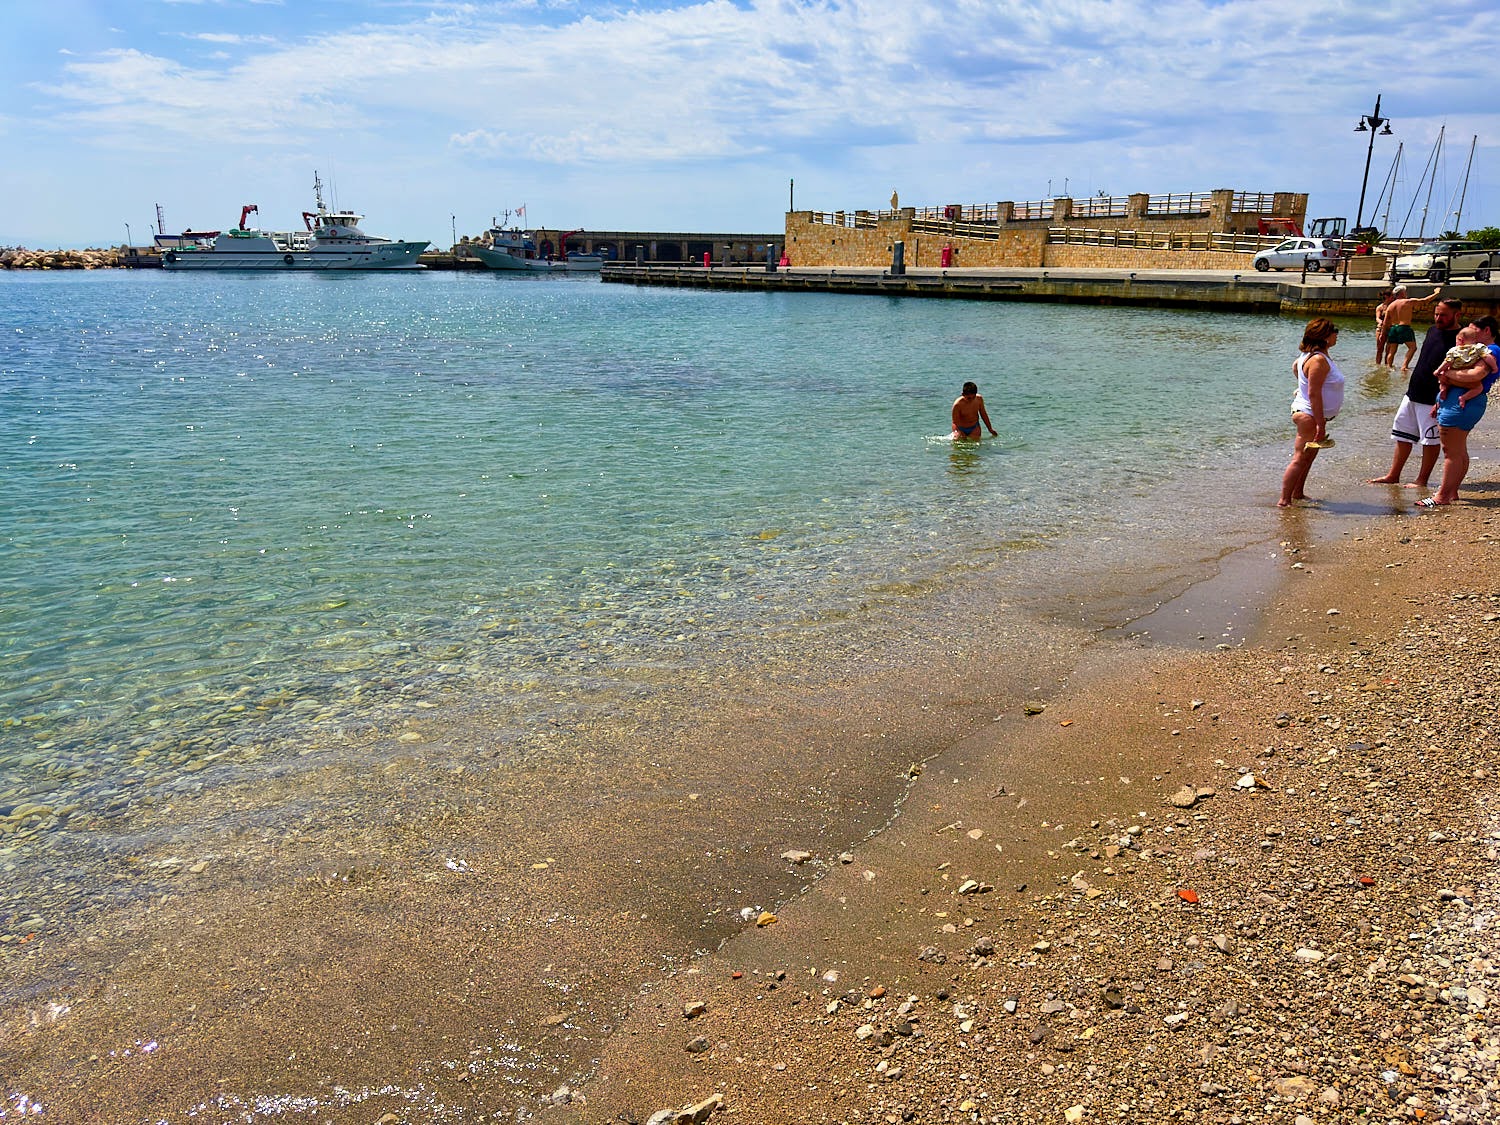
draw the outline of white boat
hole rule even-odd
[[[188,230],[176,235],[169,235],[162,233],[157,233],[153,236],[155,247],[160,251],[188,248],[205,248],[222,232],[218,231],[194,231]]]
[[[162,257],[164,269],[266,270],[320,270],[420,269],[419,257],[429,242],[400,242],[364,233],[358,225],[364,216],[350,211],[329,211],[323,203],[321,182],[315,173],[314,183],[316,211],[302,213],[306,230],[277,232],[245,227],[247,217],[259,208],[253,204],[243,206],[238,227],[218,234],[214,239],[164,250]]]
[[[469,247],[471,251],[488,268],[500,271],[536,273],[599,272],[606,259],[603,254],[568,254],[565,249],[567,238],[579,231],[572,231],[558,240],[564,252],[558,257],[551,256],[544,245],[540,250],[532,232],[493,225],[485,234],[485,243]]]

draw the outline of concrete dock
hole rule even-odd
[[[605,283],[666,286],[748,291],[825,292],[888,296],[1209,309],[1299,315],[1370,315],[1390,283],[1384,279],[1348,279],[1323,273],[1258,273],[1253,270],[1167,270],[991,268],[961,269],[910,268],[901,276],[879,268],[782,267],[773,271],[764,266],[638,265],[607,262],[600,276]],[[1500,299],[1500,284],[1459,281],[1442,285],[1443,295],[1463,299],[1466,311],[1495,313]],[[1426,282],[1406,281],[1411,295],[1422,297],[1431,291]]]

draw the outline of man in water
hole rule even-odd
[[[1400,474],[1414,446],[1420,443],[1422,450],[1417,479],[1410,487],[1426,489],[1440,450],[1439,428],[1431,413],[1438,396],[1438,382],[1434,374],[1455,342],[1462,303],[1455,299],[1444,299],[1434,310],[1434,322],[1425,337],[1405,394],[1392,425],[1392,434],[1395,444],[1391,468],[1386,475],[1371,479],[1369,483],[1400,484]]]
[[[952,414],[952,440],[979,440],[981,436],[980,429],[981,420],[992,436],[998,437],[985,408],[984,400],[978,393],[977,385],[971,381],[963,384],[961,396],[953,403]]]
[[[1441,291],[1438,287],[1425,299],[1408,298],[1405,285],[1398,285],[1392,291],[1393,298],[1386,306],[1383,323],[1386,334],[1383,362],[1388,366],[1394,363],[1397,347],[1403,343],[1408,346],[1401,368],[1402,372],[1408,371],[1416,350],[1415,333],[1411,323],[1415,305],[1433,302]]]

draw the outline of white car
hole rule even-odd
[[[1397,280],[1404,277],[1423,277],[1439,285],[1451,276],[1472,275],[1482,283],[1490,279],[1492,267],[1492,251],[1485,249],[1476,241],[1451,239],[1424,243],[1412,253],[1398,256],[1393,267],[1392,279]]]
[[[1310,272],[1334,268],[1340,251],[1339,239],[1292,237],[1271,248],[1258,252],[1253,259],[1254,268],[1261,272],[1291,268],[1301,270],[1304,266]]]

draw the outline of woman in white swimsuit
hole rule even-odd
[[[1279,507],[1288,507],[1295,500],[1307,499],[1303,488],[1318,451],[1333,444],[1326,431],[1327,423],[1335,417],[1342,404],[1344,393],[1344,377],[1327,352],[1337,342],[1338,328],[1325,318],[1316,318],[1307,325],[1293,370],[1297,378],[1297,388],[1291,408],[1296,434],[1293,456],[1283,476]]]

